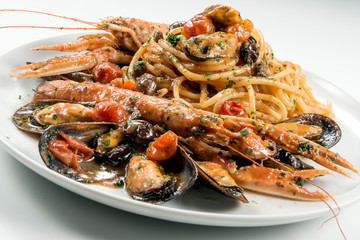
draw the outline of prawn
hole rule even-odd
[[[132,53],[136,52],[155,32],[159,31],[165,34],[169,29],[167,24],[155,23],[133,18],[117,17],[108,17],[97,22],[91,22],[73,18],[37,11],[13,9],[1,9],[0,11],[17,11],[41,14],[62,18],[86,24],[93,27],[77,28],[49,27],[33,26],[1,26],[0,28],[11,28],[20,27],[61,29],[88,30],[96,30],[103,31],[96,34],[91,34],[79,37],[77,41],[55,44],[56,45],[34,47],[32,50],[49,50],[65,52],[74,52],[89,51],[84,53],[63,56],[14,68],[9,71],[9,75],[18,79],[25,78],[50,76],[60,74],[70,73],[77,71],[89,70],[93,68],[98,64],[102,62],[107,61],[117,64],[130,64],[132,57]],[[19,72],[17,71],[28,70],[25,72]]]

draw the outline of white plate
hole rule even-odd
[[[202,186],[197,185],[183,196],[162,205],[154,205],[132,200],[123,189],[107,189],[102,187],[78,183],[52,171],[43,164],[38,152],[36,138],[17,129],[11,122],[11,116],[19,107],[31,101],[33,90],[37,87],[38,81],[31,79],[16,80],[9,77],[8,72],[12,67],[19,66],[29,62],[44,60],[60,54],[52,52],[33,52],[29,50],[31,47],[45,45],[74,40],[77,34],[70,34],[36,41],[17,48],[0,57],[0,75],[1,79],[0,96],[0,141],[6,150],[21,162],[40,175],[65,188],[81,195],[107,205],[127,211],[152,217],[168,220],[187,223],[222,226],[266,226],[297,222],[327,215],[332,216],[329,209],[323,202],[313,202],[295,201],[248,192],[245,196],[250,200],[250,204],[243,204],[227,198]],[[315,96],[321,100],[331,99],[338,122],[342,129],[343,136],[340,142],[333,150],[338,152],[360,169],[360,127],[360,105],[357,101],[335,86],[324,80],[312,74],[305,72],[308,77],[309,84],[313,87]],[[352,180],[336,174],[336,177],[327,176],[315,181],[330,193],[335,193],[335,199],[342,208],[360,199],[360,179]],[[331,206],[336,207],[333,203],[329,202]]]

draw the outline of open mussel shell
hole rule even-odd
[[[304,162],[300,159],[300,156],[298,156],[286,150],[281,148],[277,148],[276,152],[272,157],[272,159],[270,159],[262,161],[263,165],[263,166],[282,170],[289,171],[289,169],[293,171],[302,170],[314,169],[314,167]],[[271,160],[273,159],[277,161],[275,161]]]
[[[120,127],[119,124],[105,123],[64,123],[55,126],[48,129],[41,135],[38,146],[41,157],[47,167],[56,172],[76,181],[84,183],[97,183],[97,184],[114,186],[118,182],[125,176],[125,166],[121,167],[116,167],[101,160],[97,159],[95,155],[91,158],[85,161],[79,163],[81,168],[73,168],[65,164],[54,156],[48,149],[48,143],[53,140],[64,140],[59,134],[59,131],[89,146],[94,145],[94,139],[101,135]]]
[[[247,198],[243,195],[244,189],[237,185],[228,172],[224,169],[218,164],[211,162],[196,162],[198,169],[199,175],[204,182],[208,184],[216,190],[223,194],[227,196],[243,202],[248,203]],[[213,173],[217,175],[215,177]]]
[[[199,177],[202,179],[205,184],[211,187],[218,192],[223,194],[234,199],[239,200],[245,203],[248,203],[248,201],[244,195],[243,196],[244,189],[236,184],[235,180],[230,176],[229,172],[225,169],[219,164],[211,162],[203,161],[198,157],[190,150],[186,146],[182,146],[191,160],[193,161],[197,168]]]
[[[306,138],[319,144],[327,148],[330,148],[337,144],[341,138],[341,130],[339,126],[335,121],[330,118],[323,115],[312,113],[305,113],[288,119],[276,124],[287,123],[294,123],[307,125],[320,127],[321,129],[320,133],[310,137],[306,137]]]
[[[156,163],[143,157],[135,156],[131,159],[126,169],[125,184],[125,188],[127,192],[133,199],[150,203],[159,204],[175,198],[181,195],[193,186],[197,178],[197,169],[193,161],[189,157],[187,153],[179,146],[176,155],[170,159]]]
[[[46,81],[63,80],[71,80],[79,82],[83,82],[85,81],[92,82],[93,80],[93,79],[92,75],[87,73],[81,72],[73,72],[75,73],[70,73],[66,74],[49,76],[42,77],[40,78]]]
[[[13,114],[12,119],[13,122],[16,127],[24,131],[37,134],[41,134],[52,124],[44,124],[41,122],[36,114],[40,112],[43,109],[58,103],[73,103],[73,102],[61,100],[38,100],[40,101],[31,102],[21,107]],[[94,103],[89,102],[87,103],[78,103],[86,107],[93,107]]]

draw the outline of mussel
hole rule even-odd
[[[12,120],[15,126],[24,131],[37,134],[42,134],[48,127],[63,123],[86,122],[93,122],[93,110],[96,105],[96,102],[74,102],[62,100],[41,100],[29,103],[19,108],[13,115]],[[126,110],[129,115],[127,119],[132,120],[140,118],[140,111],[136,108],[127,108]]]
[[[127,192],[131,197],[137,200],[158,204],[172,199],[182,194],[192,186],[197,178],[197,170],[195,164],[190,160],[188,155],[179,147],[175,156],[163,162],[156,162],[146,159],[145,149],[131,139],[132,135],[128,133],[129,129],[129,122],[116,123],[64,123],[48,128],[40,138],[39,143],[39,148],[40,154],[45,164],[51,169],[69,178],[79,182],[98,184],[108,186],[119,186],[124,185]]]
[[[178,43],[183,50],[187,57],[195,61],[204,61],[212,59],[217,59],[225,57],[231,57],[236,54],[237,38],[233,34],[222,32],[218,32],[211,34],[206,34],[192,37],[189,39],[181,39]]]
[[[327,148],[331,148],[338,143],[341,137],[341,130],[339,126],[335,121],[330,118],[323,115],[312,113],[305,113],[288,119],[277,123],[277,126],[282,128],[286,130],[302,136],[305,138],[315,142]]]
[[[78,161],[84,154],[77,147],[73,147],[75,144],[67,146],[65,142],[62,146],[60,141],[64,141],[64,135],[86,146],[93,150],[99,137],[115,129],[124,128],[118,124],[108,123],[63,123],[47,129],[41,136],[39,142],[39,151],[43,161],[50,169],[78,182],[87,183],[97,183],[105,185],[112,185],[117,183],[124,177],[125,173],[124,168],[116,167],[107,163],[95,156],[94,152],[85,159]],[[63,158],[57,154],[62,154],[66,160],[67,158],[73,161],[73,162],[65,163]],[[73,155],[66,149],[74,149],[75,153]],[[49,146],[55,145],[54,149],[59,151],[52,151]],[[77,160],[77,164],[73,163]]]
[[[92,121],[92,109],[95,103],[75,103],[67,101],[59,100],[39,100],[41,101],[31,102],[19,108],[14,114],[12,118],[13,123],[21,130],[37,134],[42,134],[49,126],[61,123],[70,122],[87,122]]]
[[[203,180],[215,189],[227,196],[241,201],[248,204],[248,201],[243,193],[245,191],[239,186],[238,186],[234,179],[230,176],[229,172],[225,169],[219,164],[212,162],[200,161],[196,162],[198,168],[199,176],[201,176]]]
[[[63,80],[71,80],[79,82],[89,81],[91,82],[93,81],[93,77],[92,74],[83,72],[74,72],[73,73],[61,74],[61,75],[45,76],[40,78],[44,80],[44,81]]]
[[[274,168],[283,170],[287,171],[290,169],[293,171],[300,170],[313,169],[315,168],[306,163],[301,160],[300,157],[286,150],[281,148],[277,148],[275,154],[271,156],[275,161],[271,160],[267,160],[263,161],[263,165],[266,167]]]
[[[319,114],[309,113],[305,113],[274,124],[286,131],[294,133],[307,139],[317,143],[327,148],[331,148],[340,140],[341,136],[341,131],[339,125],[335,121],[328,117]],[[301,157],[286,150],[280,147],[277,147],[276,152],[271,157],[277,161],[267,160],[263,161],[263,165],[266,167],[274,168],[283,170],[288,171],[289,169],[294,171],[299,170],[315,169],[313,167],[303,161],[302,161]],[[285,146],[281,146],[285,148]]]
[[[244,195],[244,189],[236,183],[227,170],[223,168],[220,164],[213,162],[206,161],[205,159],[201,158],[196,155],[190,150],[182,144],[181,145],[184,149],[189,157],[195,164],[198,170],[199,176],[205,185],[209,186],[220,193],[226,196],[234,199],[239,200],[245,203],[248,203],[248,201]]]
[[[178,146],[177,154],[169,160],[158,162],[152,161],[143,156],[136,155],[132,157],[126,169],[126,175],[125,180],[126,186],[126,190],[130,196],[136,200],[144,201],[158,204],[175,198],[191,188],[197,178],[197,169],[194,163],[182,148]]]

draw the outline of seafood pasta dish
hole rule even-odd
[[[194,107],[218,113],[226,112],[229,107],[220,107],[227,101],[236,100],[244,110],[244,116],[274,122],[280,121],[299,114],[312,112],[332,117],[331,103],[323,104],[317,101],[311,92],[311,88],[306,84],[306,79],[298,65],[285,61],[279,61],[275,56],[270,46],[265,41],[260,31],[253,27],[253,23],[249,19],[242,20],[239,14],[236,10],[222,6],[211,6],[187,22],[177,22],[170,25],[152,23],[130,18],[108,18],[99,23],[94,25],[111,33],[103,33],[85,37],[75,43],[65,43],[60,45],[35,48],[35,50],[53,50],[68,51],[97,50],[106,46],[107,50],[98,51],[89,53],[84,56],[74,56],[68,57],[71,62],[77,58],[77,66],[64,66],[65,62],[48,61],[39,69],[39,63],[13,70],[27,69],[38,70],[14,75],[19,78],[37,76],[44,76],[73,71],[92,69],[96,63],[104,60],[119,64],[130,64],[126,75],[134,80],[145,70],[157,77],[158,83],[157,87],[158,95],[184,99],[191,103]],[[121,51],[114,52],[114,47],[124,49],[130,56]]]
[[[158,204],[173,199],[187,191],[197,179],[230,197],[247,204],[246,190],[299,200],[326,201],[333,198],[326,190],[312,182],[315,177],[336,173],[352,178],[360,172],[348,161],[330,149],[341,139],[341,130],[335,119],[330,102],[322,103],[316,99],[299,66],[291,62],[278,60],[261,33],[249,19],[242,19],[238,10],[222,5],[213,5],[188,20],[166,24],[125,17],[108,17],[96,22],[92,22],[35,11],[8,9],[2,11],[20,11],[60,17],[87,24],[86,28],[99,32],[82,36],[71,42],[32,48],[38,51],[52,50],[72,53],[39,62],[34,62],[11,69],[9,75],[15,78],[42,78],[34,93],[33,101],[17,110],[13,116],[13,122],[21,130],[41,135],[39,142],[39,152],[46,166],[64,176],[85,184],[98,184],[108,187],[123,187],[132,199]],[[317,191],[308,191],[309,184],[318,187]]]

